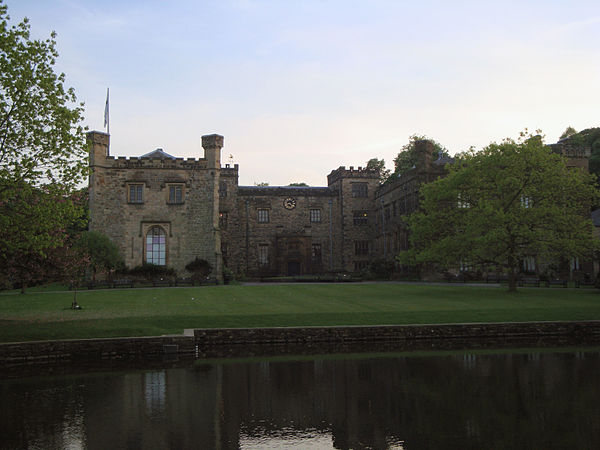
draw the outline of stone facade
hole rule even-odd
[[[127,266],[134,267],[146,262],[155,262],[172,267],[179,273],[184,274],[185,265],[197,257],[207,260],[216,270],[215,275],[220,278],[222,269],[219,224],[219,200],[218,195],[220,168],[220,150],[224,139],[219,135],[204,136],[202,140],[205,152],[205,158],[187,160],[157,154],[149,157],[131,158],[116,158],[109,155],[109,134],[91,131],[88,135],[90,150],[89,206],[90,210],[89,228],[106,234],[119,248]],[[148,253],[148,243],[152,233],[158,236],[154,252]]]
[[[90,151],[90,229],[102,232],[118,245],[128,267],[134,267],[148,261],[175,268],[179,276],[186,276],[185,265],[197,257],[208,261],[215,269],[213,273],[220,281],[224,266],[236,273],[256,277],[351,272],[358,272],[369,267],[374,260],[394,261],[398,252],[408,248],[408,235],[405,218],[418,208],[420,186],[446,174],[445,165],[453,162],[452,158],[433,159],[434,145],[428,140],[416,141],[417,162],[414,168],[380,186],[378,171],[359,167],[338,167],[327,176],[327,187],[303,187],[239,186],[239,166],[221,165],[219,160],[224,137],[217,135],[202,136],[204,157],[196,159],[175,158],[158,149],[141,157],[117,158],[109,155],[109,135],[94,131],[87,134]],[[569,165],[587,170],[590,149],[576,146],[566,139],[550,147],[568,157]]]
[[[377,208],[377,219],[376,246],[378,254],[383,258],[390,261],[394,260],[399,251],[408,249],[408,232],[405,220],[408,215],[417,210],[419,203],[419,193],[421,184],[430,182],[446,174],[445,165],[453,163],[453,158],[443,157],[437,160],[433,160],[434,147],[432,141],[422,140],[417,140],[414,145],[419,156],[415,167],[381,186],[377,191],[375,197],[375,204]]]
[[[128,158],[109,156],[109,135],[94,131],[87,134],[90,153],[90,230],[101,231],[119,246],[128,268],[150,262],[173,267],[181,277],[185,275],[185,265],[197,257],[207,260],[217,271],[212,273],[221,279],[223,264],[236,273],[257,276],[294,275],[357,271],[366,268],[375,255],[375,215],[374,201],[379,182],[378,171],[340,167],[330,173],[327,187],[276,187],[238,186],[239,166],[220,165],[220,154],[224,138],[218,135],[202,136],[204,158],[192,159],[174,158],[159,149],[144,156]]]

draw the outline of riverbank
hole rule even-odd
[[[176,362],[198,359],[264,357],[290,355],[341,354],[379,351],[383,352],[494,349],[525,347],[543,348],[573,346],[590,346],[600,344],[600,321],[583,321],[579,322],[547,322],[407,325],[395,326],[298,327],[214,329],[191,329],[180,335],[149,337],[89,339],[14,343],[0,344],[0,379],[41,369],[53,371],[55,367],[110,367],[114,364],[146,364],[153,361]]]
[[[0,293],[0,342],[12,342],[168,335],[181,335],[184,329],[203,328],[228,328],[403,325],[414,324],[522,322],[600,320],[600,296],[596,289],[524,288],[515,293],[508,293],[505,287],[384,283],[359,284],[303,284],[243,286],[213,286],[207,287],[104,290],[78,292],[77,298],[82,310],[70,310],[73,292]]]

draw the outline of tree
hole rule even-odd
[[[89,256],[89,267],[92,273],[92,281],[95,282],[98,271],[102,271],[111,272],[125,267],[123,259],[117,246],[105,235],[96,231],[86,231],[81,234],[76,242],[77,246],[82,249],[85,254]]]
[[[310,186],[306,183],[302,182],[299,182],[295,183],[291,183],[287,186],[294,187],[306,187]]]
[[[399,259],[404,263],[436,263],[445,268],[461,264],[500,267],[508,273],[510,291],[515,291],[518,271],[523,259],[534,256],[546,260],[586,256],[599,245],[592,235],[592,225],[589,215],[589,206],[599,196],[591,176],[580,169],[568,169],[562,156],[553,153],[544,145],[540,136],[523,133],[518,140],[506,139],[501,144],[492,143],[480,152],[468,151],[449,170],[448,176],[422,186],[421,210],[409,218],[412,249],[400,255]]]
[[[383,159],[373,158],[368,161],[366,165],[366,169],[371,170],[378,170],[380,177],[380,182],[385,183],[390,176],[391,171],[385,168],[385,160]]]
[[[267,182],[254,182],[254,186],[262,187],[267,186],[269,186],[269,183]]]
[[[559,139],[564,139],[576,134],[577,134],[577,131],[572,127],[570,126],[569,125],[561,135]]]
[[[402,148],[394,160],[395,169],[394,174],[399,175],[411,169],[417,163],[417,156],[415,150],[415,142],[419,140],[429,140],[433,143],[434,149],[433,158],[436,159],[441,156],[449,156],[447,149],[441,144],[423,135],[412,134],[409,138],[409,142],[405,145]]]
[[[73,291],[72,309],[81,309],[77,302],[77,293],[83,279],[85,278],[87,269],[90,264],[91,257],[80,235],[67,240],[63,246],[53,249],[45,262],[46,266],[50,272],[50,275],[54,280],[66,282]]]
[[[54,67],[57,56],[55,33],[45,40],[31,40],[28,19],[10,26],[6,6],[0,1],[0,236],[0,270],[6,270],[18,260],[44,258],[48,251],[64,244],[66,237],[65,231],[81,214],[81,210],[70,198],[70,193],[87,172],[84,130],[80,124],[82,120],[83,104],[77,104],[73,88],[65,89],[65,74],[55,74]]]
[[[63,246],[69,235],[68,227],[72,225],[81,215],[82,207],[68,197],[63,196],[47,186],[37,188],[22,182],[13,186],[5,192],[0,205],[0,271],[9,274],[9,283],[20,285],[23,293],[29,285],[44,281],[47,277],[45,261],[53,249]]]

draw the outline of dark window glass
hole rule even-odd
[[[314,263],[320,263],[322,259],[322,253],[321,244],[312,244],[312,249],[311,258],[313,262]]]
[[[359,241],[355,241],[355,255],[368,255],[369,253],[369,241],[363,240]]]
[[[143,184],[132,184],[130,185],[129,186],[129,203],[143,203]]]
[[[368,212],[366,211],[354,211],[353,214],[353,224],[359,226],[364,225],[368,225]]]
[[[169,203],[174,204],[178,204],[183,203],[183,188],[182,186],[178,186],[172,185],[173,186],[169,186]]]
[[[268,244],[260,244],[258,248],[258,261],[260,265],[265,266],[263,265],[268,265],[269,259],[269,249]]]
[[[269,210],[267,209],[258,209],[258,222],[261,223],[268,223],[269,221]]]
[[[227,228],[228,218],[228,213],[226,212],[220,212],[219,215],[219,225],[221,229],[225,229]]]
[[[319,209],[311,209],[310,212],[310,222],[321,222],[321,210]]]
[[[368,192],[367,189],[367,183],[353,183],[351,184],[352,188],[352,197],[367,197]]]

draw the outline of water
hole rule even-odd
[[[2,380],[1,385],[0,447],[42,449],[236,449],[331,449],[453,449],[545,449],[549,448],[582,449],[600,448],[600,351],[593,349],[588,351],[529,351],[495,354],[462,353],[331,356],[319,359],[285,360],[266,359],[236,362],[195,363],[186,368]]]

